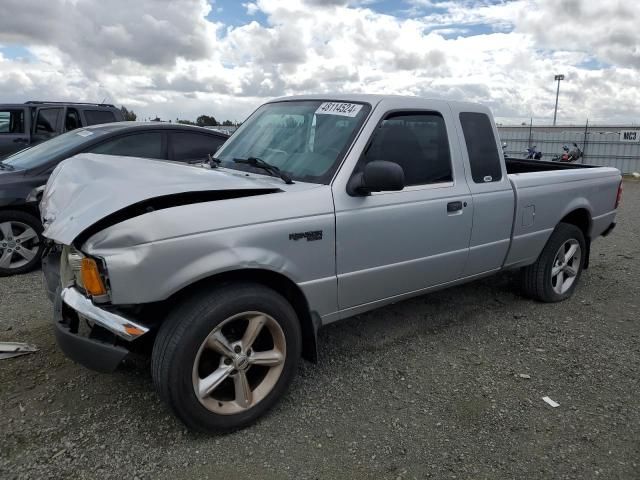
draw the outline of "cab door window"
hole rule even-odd
[[[400,112],[390,114],[378,125],[364,154],[364,163],[377,160],[382,160],[396,163],[402,167],[404,171],[406,186],[430,184],[453,181],[450,151],[445,123],[443,117],[435,112]]]

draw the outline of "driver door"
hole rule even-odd
[[[472,198],[461,166],[459,145],[449,142],[447,131],[454,132],[449,110],[440,111],[396,111],[385,116],[374,131],[355,170],[361,168],[367,161],[382,160],[397,162],[405,172],[405,187],[402,191],[373,193],[367,196],[351,196],[345,191],[334,191],[336,213],[338,300],[341,311],[421,290],[462,277],[468,254],[472,223]]]

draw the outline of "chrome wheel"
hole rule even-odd
[[[551,272],[551,281],[553,289],[557,294],[563,294],[569,290],[573,284],[580,270],[581,264],[581,248],[579,242],[574,239],[569,239],[561,245],[555,256]]]
[[[0,223],[0,268],[7,269],[16,269],[24,266],[30,263],[37,256],[39,248],[39,238],[37,232],[27,224],[19,221],[12,220]]]
[[[201,345],[195,359],[192,371],[192,379],[195,395],[203,406],[212,412],[225,415],[237,414],[253,407],[267,396],[274,388],[283,371],[286,355],[286,342],[283,330],[275,319],[262,312],[251,311],[235,315],[221,322],[207,337]]]

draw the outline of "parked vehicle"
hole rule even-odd
[[[572,295],[589,260],[590,243],[613,229],[622,185],[618,169],[503,158],[490,109],[475,104],[379,95],[316,96],[280,98],[260,106],[217,153],[209,170],[164,163],[79,155],[60,164],[49,181],[41,205],[46,237],[62,248],[60,271],[63,289],[55,295],[55,335],[64,354],[94,370],[112,371],[129,353],[150,350],[153,381],[160,396],[189,428],[207,432],[237,428],[250,424],[277,402],[295,376],[300,355],[316,359],[316,332],[321,326],[410,297],[477,279],[502,270],[521,270],[525,294],[543,302],[558,302]]]
[[[538,160],[542,159],[543,153],[537,150],[537,146],[534,145],[534,146],[527,148],[527,154],[525,158],[528,159],[533,159]]]
[[[552,159],[554,161],[566,163],[572,163],[583,157],[583,153],[580,149],[576,143],[573,143],[573,149],[570,150],[568,146],[566,145],[563,146],[563,153],[557,156]]]
[[[583,153],[576,143],[573,143],[573,147],[570,151],[569,153],[568,160],[570,162],[574,162],[578,160],[583,157]]]
[[[560,162],[568,162],[569,156],[569,150],[568,146],[564,145],[563,148],[563,153],[559,155],[554,156],[551,161]]]
[[[98,124],[123,121],[122,111],[113,105],[108,104],[30,101],[23,104],[0,104],[0,159],[29,146],[38,144],[65,132],[71,131],[77,128]]]
[[[213,153],[228,137],[224,134],[198,127],[152,122],[145,123],[127,122],[118,122],[74,130],[27,149],[20,151],[0,162],[0,276],[23,273],[39,265],[43,244],[40,234],[42,230],[38,205],[46,182],[54,168],[63,160],[79,153],[88,152],[113,155],[107,158],[109,162],[120,161],[112,156],[121,155],[192,162],[205,161],[208,153]],[[144,182],[143,177],[137,177],[135,181]]]

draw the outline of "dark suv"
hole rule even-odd
[[[55,167],[65,159],[80,153],[88,153],[170,160],[186,163],[204,163],[226,140],[229,135],[200,127],[158,122],[117,122],[77,129],[16,153],[0,161],[0,277],[25,272],[38,265],[43,246],[40,236],[42,229],[38,207],[45,184]],[[115,163],[119,157],[113,157]]]
[[[14,152],[49,139],[62,133],[81,127],[112,122],[123,121],[123,116],[121,111],[112,104],[75,103],[30,101],[23,104],[0,104],[0,159],[5,157]]]

